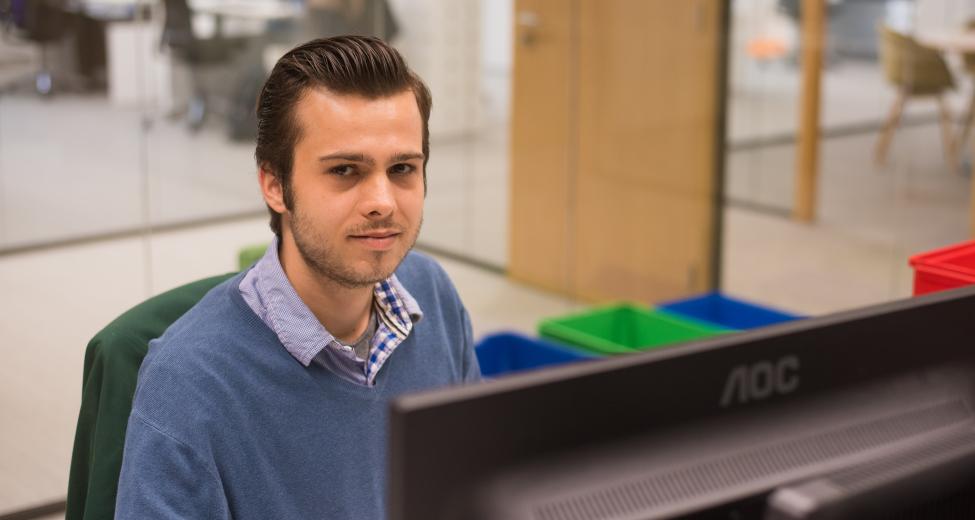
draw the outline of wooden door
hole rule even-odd
[[[517,2],[515,20],[528,8],[537,12],[535,28],[522,19],[516,31],[512,129],[512,235],[510,272],[513,277],[578,297],[593,300],[626,299],[649,302],[705,291],[715,286],[719,181],[719,130],[721,105],[718,101],[724,1],[716,0],[577,0],[573,2],[542,2],[538,0]],[[534,57],[570,80],[567,88],[553,81],[552,72],[528,65]],[[564,28],[565,36],[543,40],[544,28]],[[545,251],[566,251],[564,258],[554,258]],[[522,36],[530,29],[539,32],[536,40]],[[549,198],[544,194],[557,186]]]
[[[570,191],[568,170],[574,163],[569,144],[573,137],[575,125],[570,116],[570,95],[574,85],[571,70],[574,31],[573,22],[577,16],[570,7],[576,2],[563,0],[516,0],[515,13],[511,135],[510,158],[510,193],[509,272],[512,277],[552,290],[565,292],[569,282],[569,261],[574,253],[569,246],[570,224],[567,218]]]

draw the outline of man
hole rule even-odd
[[[256,153],[260,184],[276,237],[263,258],[250,269],[217,287],[153,343],[142,367],[128,427],[117,504],[117,518],[291,518],[384,519],[387,403],[396,394],[479,379],[468,316],[445,272],[429,258],[410,252],[422,223],[431,100],[428,90],[395,50],[373,37],[339,37],[308,42],[282,56],[262,89],[257,108],[259,123]]]

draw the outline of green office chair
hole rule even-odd
[[[899,123],[904,106],[910,97],[935,96],[940,112],[945,152],[948,163],[953,170],[958,168],[956,146],[951,125],[951,116],[943,96],[946,91],[956,86],[944,59],[938,51],[921,45],[911,37],[897,32],[886,26],[881,26],[879,30],[881,39],[881,59],[886,78],[898,91],[898,96],[876,145],[875,160],[878,165],[885,164],[888,148],[894,132]]]
[[[70,469],[65,520],[113,519],[126,429],[137,381],[138,371],[147,352],[149,341],[162,335],[167,328],[193,306],[212,288],[236,274],[228,273],[186,284],[151,298],[127,311],[95,335],[88,344],[85,357],[81,404]],[[243,271],[262,257],[267,247],[263,244],[243,247],[238,252],[238,268]]]
[[[190,283],[153,297],[127,311],[95,335],[88,344],[85,356],[81,404],[70,469],[65,520],[96,519],[113,519],[126,429],[136,385],[138,370],[147,352],[149,341],[162,335],[166,328],[192,307],[211,289],[237,273],[230,273]]]

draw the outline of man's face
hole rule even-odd
[[[291,183],[292,207],[283,212],[283,247],[296,249],[310,270],[345,287],[369,286],[390,276],[414,244],[421,226],[424,195],[422,142],[422,121],[414,95],[410,90],[389,97],[374,99],[332,93],[324,89],[309,89],[297,104],[295,112],[302,133],[295,149]]]

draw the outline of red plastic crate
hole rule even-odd
[[[975,240],[943,248],[910,257],[910,265],[915,268],[914,296],[968,285],[975,284]]]

